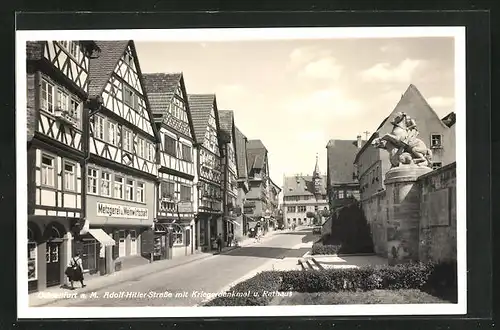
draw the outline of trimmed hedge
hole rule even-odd
[[[281,291],[308,292],[328,292],[351,291],[368,291],[376,289],[394,290],[403,289],[421,289],[427,282],[434,269],[434,264],[410,264],[391,266],[354,268],[348,269],[327,269],[319,271],[290,271],[281,273],[282,278]]]
[[[266,291],[271,292],[279,291],[281,286],[281,272],[275,271],[267,271],[259,273],[255,276],[234,286],[227,291],[229,293],[249,293],[248,295],[236,296],[219,296],[206,303],[205,306],[266,306],[273,299],[272,295],[262,294]]]
[[[268,295],[263,295],[264,291],[271,292],[282,291],[307,292],[312,293],[316,292],[369,291],[377,289],[384,290],[398,290],[417,289],[456,303],[457,297],[457,274],[455,262],[437,264],[431,263],[413,263],[390,266],[386,265],[374,267],[369,266],[359,268],[341,269],[330,269],[310,271],[273,271],[263,272],[248,280],[240,283],[233,287],[227,292],[250,292],[250,295],[242,297],[218,297],[208,302],[205,306],[264,306],[269,304],[273,297]]]
[[[314,243],[312,247],[312,255],[329,255],[338,254],[341,249],[341,245],[324,245],[321,243]]]

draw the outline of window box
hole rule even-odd
[[[54,115],[56,118],[58,120],[65,123],[72,125],[76,125],[77,123],[77,119],[72,116],[68,110],[57,108],[54,113]]]

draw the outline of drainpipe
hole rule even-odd
[[[90,158],[89,142],[90,140],[90,121],[93,116],[102,109],[102,98],[99,96],[90,98],[84,103],[84,109],[82,119],[82,146],[83,152],[85,156],[81,163],[81,194],[82,198],[81,205],[82,208],[81,219],[83,223],[83,228],[80,224],[80,235],[84,235],[88,233],[89,225],[86,215],[87,214],[86,209],[87,202],[86,198],[87,190],[87,165]]]

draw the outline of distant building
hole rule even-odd
[[[283,214],[285,225],[288,227],[295,223],[296,225],[305,224],[310,224],[313,220],[307,217],[307,212],[315,212],[321,210],[328,209],[328,201],[326,189],[327,183],[327,177],[321,174],[319,170],[318,158],[316,158],[316,164],[312,175],[305,176],[300,174],[293,176],[285,176],[283,180]]]
[[[248,183],[249,181],[249,191],[246,196],[246,201],[244,205],[244,214],[249,218],[247,223],[248,229],[256,226],[261,219],[265,217],[266,211],[268,208],[269,198],[268,194],[269,168],[267,156],[268,152],[261,140],[248,140],[247,147],[247,162],[249,166]]]
[[[269,190],[269,202],[268,206],[269,214],[265,216],[269,216],[272,223],[272,227],[277,225],[276,221],[278,217],[279,213],[279,195],[281,191],[281,188],[275,183],[270,179]]]
[[[247,217],[243,212],[243,207],[246,201],[246,195],[249,191],[248,173],[247,150],[247,139],[243,133],[235,126],[236,157],[237,169],[238,194],[237,195],[237,206],[235,207],[236,221],[241,225],[235,229],[235,238],[239,240],[248,234],[248,230],[247,220],[253,220]]]
[[[327,145],[327,188],[330,210],[343,206],[355,200],[359,200],[359,183],[356,176],[355,167],[353,163],[357,153],[360,149],[365,141],[361,141],[361,136],[358,136],[356,141],[348,140],[330,140]]]
[[[376,193],[385,189],[384,184],[385,173],[390,169],[389,153],[384,150],[373,147],[371,143],[375,137],[391,132],[393,128],[390,119],[398,112],[404,112],[412,118],[416,120],[419,133],[419,138],[423,140],[433,153],[432,160],[432,167],[436,169],[451,163],[455,161],[455,139],[454,118],[451,114],[441,120],[427,102],[422,95],[414,85],[410,85],[403,95],[398,103],[391,113],[386,117],[368,140],[361,148],[357,154],[354,161],[357,169],[357,175],[360,186],[360,197],[362,201],[367,198],[369,198]]]
[[[236,227],[242,225],[236,221],[235,209],[237,202],[238,190],[237,173],[235,129],[234,120],[234,115],[233,111],[227,110],[219,110],[220,128],[220,134],[222,143],[223,153],[221,159],[221,163],[223,172],[222,179],[224,223],[223,232],[224,239],[227,243],[229,233],[234,235]]]

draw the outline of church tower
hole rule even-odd
[[[319,169],[319,165],[318,154],[316,156],[316,162],[313,174],[314,192],[316,199],[321,196],[321,177]]]

